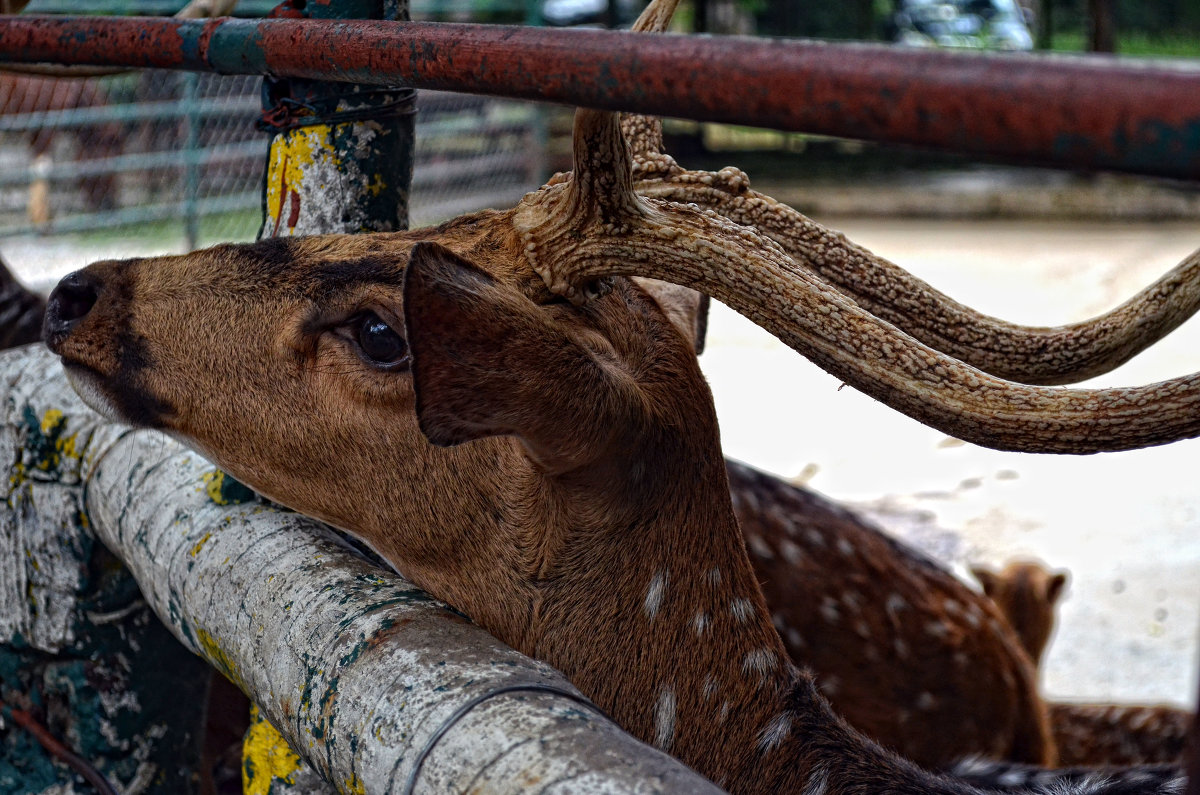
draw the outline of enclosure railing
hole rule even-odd
[[[1072,168],[1107,169],[1200,180],[1200,63],[1130,61],[1091,56],[973,55],[878,46],[728,37],[718,38],[460,24],[272,19],[195,22],[141,18],[126,19],[19,17],[0,26],[0,58],[20,62],[63,61],[62,42],[71,41],[71,63],[276,75],[455,91],[758,126],[928,147],[988,158],[1013,159]]]

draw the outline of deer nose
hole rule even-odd
[[[43,339],[52,348],[68,336],[71,332],[93,308],[99,296],[100,290],[99,280],[86,271],[76,271],[64,277],[54,289],[49,297],[43,327]]]

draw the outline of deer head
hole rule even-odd
[[[1054,627],[1054,610],[1064,591],[1069,575],[1064,571],[1053,571],[1038,562],[1018,560],[1009,563],[999,572],[983,566],[971,566],[971,573],[979,582],[985,594],[996,604],[1017,633],[1030,657],[1037,664],[1041,659]]]

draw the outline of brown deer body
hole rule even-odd
[[[812,777],[827,778],[837,791],[873,791],[881,776],[913,793],[942,785],[855,735],[830,712],[809,677],[790,665],[763,603],[733,516],[715,422],[692,347],[651,293],[626,281],[582,310],[555,301],[532,273],[506,266],[518,257],[515,236],[503,234],[503,215],[492,213],[431,233],[276,240],[165,259],[98,264],[60,284],[47,319],[49,340],[90,402],[125,419],[181,434],[268,496],[355,532],[421,586],[452,603],[513,647],[554,664],[624,727],[738,792],[800,791]],[[195,356],[215,328],[234,323],[234,337],[253,341]],[[256,398],[259,390],[292,395],[285,415]],[[407,342],[387,339],[375,322],[386,317],[393,328],[408,328]],[[556,373],[558,387],[529,379],[530,366]],[[460,252],[427,243],[408,253],[417,239],[436,236]],[[355,348],[395,360],[363,365]],[[435,443],[468,442],[448,449],[426,443],[417,423]],[[518,436],[473,438],[498,427]],[[277,361],[280,367],[252,371],[252,361]],[[364,445],[364,427],[378,434]]]
[[[1048,702],[1047,706],[1051,727],[1061,763],[1065,765],[1128,765],[1154,763],[1182,763],[1194,717],[1191,711],[1168,705],[1110,704]],[[1035,663],[1039,664],[1055,624],[1054,611],[1067,579],[1066,572],[1053,571],[1034,561],[1013,561],[998,572],[982,567],[972,567],[972,572],[1015,629]]]
[[[729,471],[732,500],[755,573],[763,588],[772,619],[794,661],[816,673],[818,685],[839,714],[860,730],[904,756],[928,767],[943,768],[969,755],[1049,765],[1057,760],[1047,711],[1038,692],[1036,668],[994,603],[968,588],[944,568],[819,495],[731,461]]]
[[[180,257],[98,263],[60,283],[47,314],[47,339],[88,401],[110,415],[182,436],[239,477],[274,499],[353,531],[415,581],[463,610],[507,643],[557,666],[622,725],[736,792],[966,792],[964,785],[924,773],[855,733],[831,712],[809,675],[792,666],[773,627],[734,519],[712,406],[690,339],[689,307],[670,291],[622,279],[581,307],[563,303],[525,265],[509,213],[483,213],[435,229],[394,235],[332,236],[220,247]]]

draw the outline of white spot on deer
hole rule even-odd
[[[771,615],[772,623],[776,630],[781,633],[785,631],[786,627],[786,618],[781,612],[776,612]]]
[[[945,599],[943,602],[943,610],[948,614],[963,614],[963,607],[956,601],[952,599]]]
[[[893,645],[897,657],[901,659],[906,659],[909,655],[909,648],[907,643],[901,636],[896,636]]]
[[[800,546],[789,539],[783,539],[780,543],[780,550],[785,560],[789,563],[794,565],[800,563],[804,558],[804,553]]]
[[[916,703],[917,708],[925,711],[929,711],[935,708],[937,704],[937,699],[929,691],[923,691],[918,696]]]
[[[660,691],[655,707],[655,746],[668,752],[673,742],[675,730],[676,708],[676,695],[671,687],[663,687]]]
[[[709,582],[712,587],[717,587],[721,584],[722,576],[719,567],[712,567],[707,573],[707,577]]]
[[[936,638],[945,638],[949,633],[947,626],[942,621],[931,621],[925,624],[925,633]]]
[[[793,628],[788,628],[785,633],[789,644],[790,645],[797,648],[804,648],[806,644],[801,634]]]
[[[852,543],[847,538],[839,538],[837,541],[837,546],[838,550],[843,556],[848,558],[854,556],[855,549]]]
[[[792,723],[791,714],[783,713],[770,720],[759,735],[758,742],[758,749],[760,753],[766,753],[780,746],[784,739],[790,734]]]
[[[730,702],[726,699],[722,704],[718,717],[719,723],[723,723],[727,720],[730,709]]]
[[[806,536],[811,545],[815,547],[826,547],[826,542],[822,535],[818,531],[811,529],[806,532]]]
[[[818,682],[819,688],[827,697],[832,698],[840,691],[840,680],[837,676],[831,675]]]
[[[693,619],[693,626],[697,636],[701,636],[703,633],[709,622],[709,618],[707,612],[698,612]]]
[[[977,604],[971,603],[967,608],[965,614],[965,618],[972,628],[978,629],[981,625],[983,617],[983,613]]]
[[[836,602],[830,597],[824,597],[820,606],[819,611],[824,619],[829,623],[834,624],[838,623],[840,616]]]
[[[753,616],[753,606],[750,600],[745,598],[736,598],[730,602],[730,609],[731,613],[736,620],[742,623],[746,622]]]
[[[774,670],[778,663],[778,658],[774,651],[766,648],[758,648],[745,655],[742,663],[743,671],[748,674],[757,674],[764,678]]]
[[[963,652],[954,652],[953,658],[954,664],[959,668],[965,670],[971,667],[971,662],[969,656]]]
[[[894,619],[901,610],[909,608],[906,600],[898,593],[893,592],[885,599],[885,611]]]
[[[710,700],[717,690],[718,684],[714,676],[711,673],[706,675],[705,681],[702,690],[705,700]]]
[[[810,773],[801,795],[825,795],[828,788],[828,773],[824,767],[818,766],[813,769]]]
[[[792,536],[796,535],[798,528],[797,524],[793,517],[789,516],[781,517],[781,523],[787,535]]]
[[[747,543],[752,552],[765,560],[770,560],[774,558],[774,552],[766,541],[762,537],[752,534],[747,534]]]
[[[854,630],[857,635],[865,640],[870,639],[871,637],[871,633],[869,625],[863,621],[857,621],[854,626]]]
[[[660,608],[666,591],[669,575],[669,570],[665,570],[654,575],[648,588],[643,607],[644,613],[648,619],[653,619]]]
[[[856,592],[847,590],[841,594],[841,600],[851,612],[859,612],[862,601],[861,595]]]

